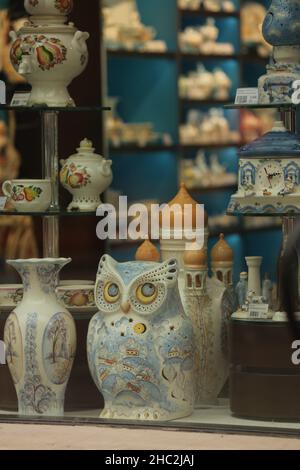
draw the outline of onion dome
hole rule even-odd
[[[214,246],[212,249],[211,254],[212,263],[227,262],[233,262],[233,251],[229,245],[224,238],[224,234],[222,233],[221,233],[219,239],[219,240]]]
[[[283,46],[300,45],[300,24],[299,17],[300,11],[299,0],[291,0],[287,1],[277,0],[273,0],[269,9],[268,8],[267,14],[263,23],[262,32],[265,39],[268,43],[274,46]]]
[[[185,267],[198,268],[206,268],[207,266],[207,256],[205,248],[200,249],[190,250],[185,250],[183,259]]]
[[[286,130],[282,122],[278,120],[274,125],[272,130],[261,137],[246,145],[240,148],[238,153],[240,157],[248,157],[269,156],[293,156],[300,157],[300,137]]]
[[[149,240],[145,240],[141,246],[138,249],[135,256],[136,261],[145,261],[160,262],[160,254],[156,247]]]
[[[186,187],[184,183],[181,183],[179,192],[167,205],[171,208],[176,205],[181,209],[177,211],[182,215],[182,227],[184,227],[184,205],[192,205],[192,226],[191,228],[195,229],[197,224],[196,225],[197,219],[197,207],[199,203],[192,198],[188,192]],[[170,213],[170,228],[173,229],[175,224],[176,216],[176,209]],[[208,224],[208,215],[204,210],[204,216],[205,226],[209,225]],[[162,214],[160,214],[160,226],[162,226]]]

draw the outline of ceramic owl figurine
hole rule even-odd
[[[171,420],[187,416],[193,412],[194,392],[193,378],[194,362],[194,341],[192,324],[184,312],[178,289],[178,269],[176,260],[172,259],[162,263],[147,261],[136,261],[119,263],[109,256],[105,254],[100,261],[95,288],[95,300],[100,311],[92,318],[89,328],[87,344],[89,366],[93,379],[104,398],[105,406],[100,416],[106,418],[142,420]]]

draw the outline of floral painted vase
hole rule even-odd
[[[69,211],[75,210],[82,211],[95,211],[101,203],[100,195],[106,190],[111,183],[113,178],[111,169],[112,161],[108,160],[94,152],[93,143],[87,139],[84,139],[77,150],[77,154],[71,156],[66,160],[61,160],[62,168],[60,174],[60,180],[62,185],[73,195],[73,199],[68,208]]]
[[[6,347],[7,362],[17,393],[19,414],[27,416],[62,416],[64,412],[64,400],[65,392],[75,356],[76,346],[76,333],[74,320],[70,314],[58,300],[55,291],[58,273],[62,267],[72,260],[62,258],[60,259],[36,259],[8,261],[8,263],[16,269],[22,277],[24,292],[23,299],[7,319],[4,331],[4,340]]]
[[[98,388],[104,396],[105,406],[100,417],[114,419],[155,420],[170,420],[187,416],[192,413],[194,400],[194,341],[192,324],[184,312],[178,290],[178,273],[177,262],[171,259],[163,263],[137,261],[120,264],[106,254],[100,261],[95,290],[96,304],[100,311],[94,316],[90,323],[87,342],[88,360],[91,373]]]

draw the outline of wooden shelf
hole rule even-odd
[[[139,153],[164,152],[172,152],[193,150],[204,149],[215,149],[232,148],[236,148],[243,145],[242,141],[237,143],[222,143],[200,144],[174,144],[170,145],[156,144],[158,145],[152,144],[141,147],[137,145],[129,145],[117,147],[111,146],[109,148],[109,153],[112,154]]]
[[[201,16],[205,17],[224,18],[239,18],[240,16],[240,12],[238,11],[229,12],[223,11],[218,11],[218,12],[206,10],[202,8],[196,10],[186,9],[181,9],[180,7],[179,12],[180,12],[182,16],[197,17]]]
[[[210,54],[192,53],[188,53],[180,51],[179,54],[183,60],[189,60],[209,61],[214,60],[239,60],[241,57],[241,55],[236,53],[228,55],[214,54]]]
[[[131,51],[124,49],[110,50],[108,49],[106,50],[108,57],[116,57],[135,58],[158,59],[164,59],[171,60],[175,59],[177,55],[176,52],[167,51],[163,52],[138,51],[138,50]]]
[[[201,144],[180,144],[179,146],[179,150],[184,151],[191,150],[191,151],[199,149],[215,149],[230,148],[234,148],[239,147],[243,144],[240,142],[236,143],[221,143]]]
[[[119,147],[110,146],[109,148],[109,152],[110,154],[131,153],[143,153],[160,152],[164,151],[169,152],[167,151],[172,152],[177,151],[177,147],[179,147],[175,144],[170,145],[156,144],[150,144],[142,147],[137,145],[122,145]]]
[[[237,189],[237,184],[233,184],[235,185],[225,185],[215,186],[203,187],[199,187],[191,188],[187,187],[189,193],[192,194],[202,194],[215,192],[220,191],[225,191],[229,190],[236,191]]]

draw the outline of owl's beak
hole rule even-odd
[[[131,308],[131,306],[129,302],[127,301],[128,302],[123,302],[121,305],[121,307],[122,311],[126,314],[128,314]]]

